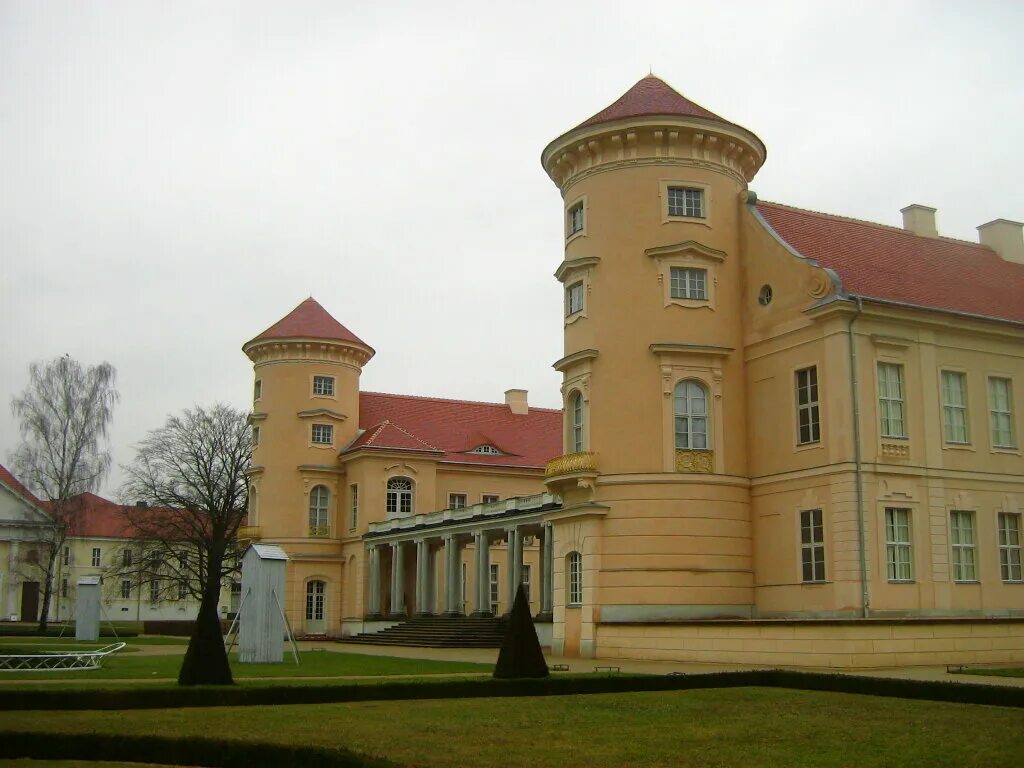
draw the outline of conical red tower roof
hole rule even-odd
[[[373,352],[372,348],[341,324],[314,299],[310,296],[284,317],[247,343],[245,347],[260,341],[275,339],[306,338],[354,343],[363,346]]]
[[[683,96],[662,80],[654,75],[648,75],[639,81],[614,102],[577,126],[573,130],[607,122],[635,117],[660,115],[694,117],[730,124],[730,122]]]

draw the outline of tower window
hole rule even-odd
[[[254,383],[254,391],[253,400],[260,400],[262,395],[262,379],[256,379]]]
[[[704,190],[684,187],[668,187],[668,215],[676,217],[704,218]]]
[[[710,440],[708,420],[708,394],[703,385],[694,380],[686,380],[678,383],[675,388],[675,445],[677,449],[690,450],[706,450],[710,448]]]
[[[309,498],[309,536],[314,537],[330,537],[330,530],[329,512],[330,494],[328,488],[322,485],[317,485],[311,490]]]
[[[584,450],[584,422],[583,399],[581,394],[577,391],[574,395],[571,401],[571,411],[572,415],[571,430],[571,448],[572,452],[580,452]]]
[[[567,605],[577,607],[581,605],[583,601],[583,580],[582,557],[580,552],[574,551],[567,556]]]
[[[579,312],[583,311],[584,289],[583,281],[569,285],[566,289],[566,306],[565,313],[567,317]]]
[[[582,231],[584,227],[584,208],[582,200],[570,208],[567,212],[567,228],[568,232],[567,237],[570,237],[575,234]]]
[[[331,376],[318,376],[313,376],[313,394],[316,396],[327,396],[332,397],[335,393],[335,379]]]
[[[312,424],[312,435],[311,439],[314,444],[325,445],[331,445],[333,442],[333,426],[322,424]]]
[[[670,280],[671,298],[698,300],[707,300],[707,270],[698,268],[671,267]]]
[[[252,446],[255,450],[259,445],[260,433],[260,426],[252,426]]]

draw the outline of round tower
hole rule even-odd
[[[337,519],[340,470],[337,453],[357,436],[359,421],[359,379],[362,368],[375,351],[335,319],[310,296],[291,312],[242,347],[254,365],[253,412],[254,445],[249,526],[252,536],[280,543],[303,541],[310,545],[336,545],[340,527]]]
[[[740,263],[740,215],[747,184],[765,160],[765,147],[755,135],[683,97],[656,76],[645,77],[614,103],[550,143],[542,153],[542,163],[564,200],[565,255],[554,276],[564,285],[564,357],[554,364],[563,375],[565,455],[549,463],[547,484],[563,497],[564,509],[556,523],[556,649],[590,655],[597,651],[598,626],[630,623],[721,616],[749,616],[753,600],[749,502],[747,484],[741,295],[744,289]]]

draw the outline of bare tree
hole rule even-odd
[[[233,683],[223,642],[218,607],[221,584],[237,570],[236,533],[247,511],[247,472],[251,464],[252,440],[247,415],[222,403],[207,409],[198,407],[168,418],[165,425],[148,433],[131,464],[123,468],[127,478],[121,490],[122,499],[136,502],[124,508],[136,539],[144,543],[137,578],[186,585],[200,598],[200,608],[178,680],[181,685]]]
[[[106,446],[107,430],[119,395],[115,388],[115,369],[107,362],[85,368],[67,354],[46,363],[32,363],[29,369],[29,383],[23,392],[11,400],[12,413],[19,420],[22,441],[10,458],[16,476],[46,502],[54,524],[41,537],[35,562],[26,564],[37,569],[43,589],[43,599],[39,619],[39,630],[46,632],[57,559],[74,524],[78,507],[72,502],[78,494],[97,490],[111,463],[111,455]]]

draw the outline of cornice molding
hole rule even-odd
[[[658,259],[690,254],[724,263],[727,254],[720,250],[712,248],[694,240],[686,240],[678,243],[646,249],[644,252],[647,257]]]
[[[316,408],[297,412],[297,418],[304,419],[321,417],[340,422],[347,420],[347,416],[338,412],[324,408]]]
[[[654,343],[649,346],[650,351],[658,355],[692,355],[710,357],[724,357],[734,351],[733,347],[679,343]]]
[[[553,363],[552,367],[560,372],[564,373],[566,369],[580,362],[595,360],[599,355],[598,350],[588,348],[568,355],[560,359]]]
[[[559,266],[553,276],[558,280],[562,282],[566,275],[573,270],[582,268],[596,266],[602,260],[598,257],[586,257],[568,260],[564,260]]]

